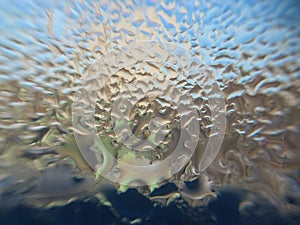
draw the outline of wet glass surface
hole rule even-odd
[[[75,215],[78,210],[88,217],[98,214],[90,224],[98,224],[107,218],[107,224],[129,223],[158,224],[276,224],[296,224],[300,213],[299,159],[300,114],[300,5],[296,0],[278,1],[100,1],[24,1],[12,0],[0,2],[0,209],[0,216],[5,224],[52,223],[66,224],[60,215]],[[169,163],[153,170],[153,176],[145,170],[128,170],[127,164],[149,166],[156,165],[171,156],[178,146],[178,151]],[[68,225],[88,221],[78,215],[76,220],[69,221]],[[88,131],[93,126],[101,143]],[[12,218],[19,212],[23,223]],[[96,105],[91,115],[90,102]],[[110,154],[116,161],[106,161]],[[49,215],[54,216],[53,221],[46,219]],[[89,150],[93,155],[84,155]]]

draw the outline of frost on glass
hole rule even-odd
[[[14,205],[22,201],[29,204],[48,206],[65,204],[71,199],[86,199],[96,195],[103,203],[107,200],[102,192],[103,187],[111,186],[125,192],[127,185],[118,185],[98,177],[94,166],[101,161],[101,154],[87,162],[74,139],[74,133],[83,132],[72,127],[72,107],[78,93],[83,90],[82,79],[89,79],[90,88],[97,88],[100,84],[88,74],[90,69],[107,77],[112,71],[104,65],[96,67],[112,52],[121,52],[133,43],[152,41],[161,45],[166,43],[184,48],[197,60],[186,69],[190,74],[180,76],[172,67],[164,68],[140,58],[139,64],[131,65],[126,62],[117,73],[110,77],[104,88],[98,93],[94,118],[97,132],[112,151],[115,157],[131,161],[131,151],[115,140],[115,135],[124,131],[124,124],[135,132],[136,137],[145,138],[150,137],[151,141],[141,146],[132,139],[125,142],[141,154],[149,163],[157,161],[169,154],[166,148],[178,143],[176,129],[180,112],[173,110],[173,105],[163,101],[163,95],[182,101],[187,96],[192,99],[193,110],[197,111],[199,133],[193,158],[187,160],[182,156],[184,167],[172,177],[143,187],[141,180],[131,181],[139,184],[137,189],[153,202],[168,204],[173,201],[187,211],[188,207],[203,207],[215,199],[219,189],[228,187],[249,190],[254,196],[245,196],[239,208],[241,214],[251,203],[257,201],[256,194],[262,196],[283,212],[299,212],[299,146],[300,131],[299,124],[300,50],[299,3],[295,1],[181,1],[63,1],[21,1],[13,0],[0,3],[0,150],[0,201]],[[211,106],[208,102],[207,90],[200,82],[215,85],[220,89],[225,100],[226,124],[225,137],[213,162],[205,163],[203,151],[210,136],[220,135],[211,131]],[[126,111],[126,92],[122,103],[114,103],[123,86],[129,85],[133,79],[135,83],[130,90],[137,93],[150,90],[161,94],[162,98],[142,98],[133,106],[131,115],[123,121],[111,113]],[[178,189],[163,195],[150,195],[165,182],[174,183]],[[80,140],[82,146],[94,149],[101,147],[91,136]],[[160,93],[160,85],[164,85],[164,79],[168,80],[168,85],[178,87],[179,92]],[[191,181],[199,179],[199,188],[191,191],[184,181]],[[141,65],[153,72],[139,71],[138,77],[132,76]],[[150,135],[149,128],[154,133],[161,128],[162,137]],[[143,151],[154,144],[158,146],[152,153]],[[156,120],[150,120],[147,116],[156,114],[163,115]],[[111,176],[120,176],[117,168],[111,170]],[[123,106],[114,111],[113,104]],[[155,79],[151,76],[160,70]],[[209,83],[210,76],[214,77],[213,82]],[[192,143],[181,143],[188,146]]]

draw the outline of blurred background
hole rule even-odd
[[[68,1],[2,0],[0,4],[0,211],[0,225],[39,224],[213,224],[290,224],[296,225],[300,223],[300,171],[299,167],[300,131],[300,2],[296,0],[248,0],[150,1],[92,1],[72,0]],[[80,81],[89,67],[104,59],[110,51],[119,50],[131,43],[147,40],[175,44],[188,50],[199,61],[191,62],[191,66],[201,64],[212,74],[224,96],[227,123],[224,140],[218,154],[210,166],[204,171],[199,171],[199,161],[201,157],[201,140],[190,162],[173,177],[150,187],[129,188],[101,179],[95,179],[95,171],[86,163],[75,142],[72,121],[72,105],[76,94],[81,88]],[[200,117],[199,125],[203,144],[210,136],[210,109],[202,90],[194,81],[198,78],[196,72],[192,78],[172,78],[175,84],[188,90],[186,94],[192,96]],[[108,93],[119,89],[111,86]],[[111,111],[108,101],[105,109]]]

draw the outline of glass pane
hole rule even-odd
[[[296,224],[300,211],[299,163],[300,114],[300,4],[296,0],[186,1],[129,1],[75,1],[2,0],[0,5],[0,203],[4,224],[19,224],[13,216],[17,211],[28,210],[22,217],[27,224],[52,222],[47,216],[52,215],[56,224],[61,224],[61,217],[48,209],[53,207],[59,212],[76,214],[76,209],[89,218],[78,216],[67,224],[75,224],[79,221],[89,224],[110,223],[177,224]]]

